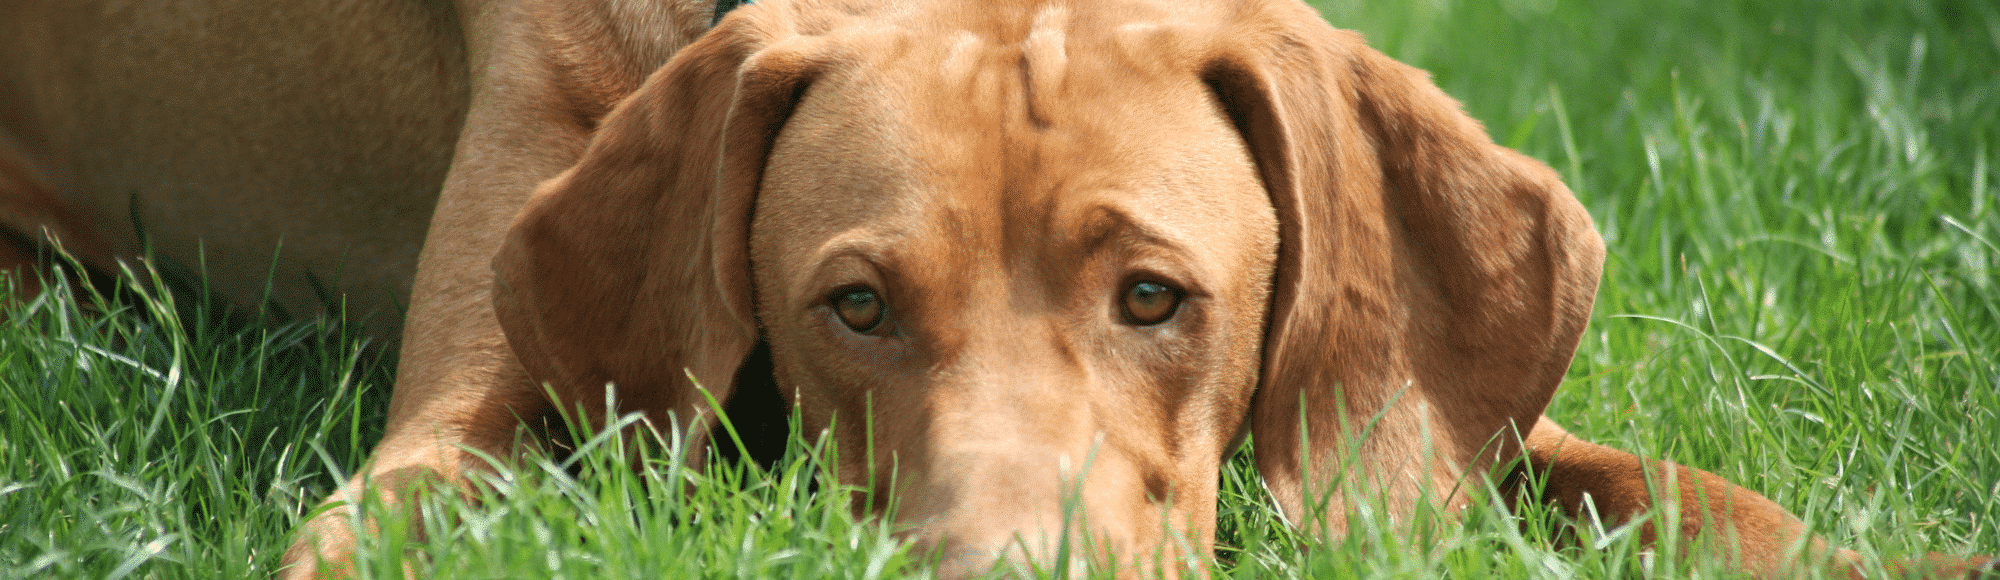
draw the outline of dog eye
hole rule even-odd
[[[1123,298],[1124,314],[1129,322],[1140,325],[1155,325],[1165,321],[1174,315],[1182,297],[1180,291],[1162,284],[1142,281],[1132,284],[1125,292]]]
[[[865,288],[841,290],[830,298],[831,305],[838,316],[846,326],[856,333],[865,334],[879,326],[885,318],[886,310],[884,302],[875,291]]]

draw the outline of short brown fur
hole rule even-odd
[[[615,384],[620,407],[701,439],[709,415],[695,384],[729,399],[738,370],[761,342],[784,397],[799,404],[810,434],[833,425],[843,480],[899,483],[900,523],[949,578],[981,573],[999,557],[1075,566],[1116,557],[1127,576],[1196,574],[1213,541],[1217,468],[1244,436],[1255,434],[1261,473],[1288,518],[1327,534],[1343,534],[1353,494],[1385,498],[1393,514],[1466,505],[1471,481],[1522,456],[1566,513],[1631,517],[1672,481],[1683,536],[1721,539],[1710,547],[1762,578],[1793,575],[1812,565],[1858,575],[1856,556],[1827,546],[1771,501],[1706,473],[1579,441],[1540,414],[1567,368],[1594,299],[1604,249],[1587,214],[1548,167],[1497,145],[1421,72],[1387,58],[1292,0],[1161,2],[762,0],[708,30],[706,1],[509,0],[274,2],[253,11],[219,0],[148,12],[127,0],[16,5],[0,33],[0,224],[16,233],[0,246],[0,267],[20,266],[43,227],[100,269],[137,255],[141,234],[122,216],[136,212],[160,255],[191,262],[203,242],[221,294],[246,303],[280,237],[287,257],[277,300],[310,313],[306,272],[343,271],[337,286],[378,333],[400,337],[401,361],[386,434],[366,469],[328,502],[380,494],[393,506],[426,481],[460,485],[486,465],[476,452],[512,459],[522,419],[537,446],[558,434],[538,430],[559,406],[601,412],[605,384]],[[356,533],[339,507],[301,526],[285,577],[336,576],[347,569]],[[1053,563],[1065,489],[1078,493],[1096,553]],[[1139,322],[1119,302],[1141,281],[1173,290],[1172,315]],[[886,304],[882,326],[858,328],[835,313],[833,299],[860,288]],[[1991,562],[1934,556],[1911,571],[1961,577]]]

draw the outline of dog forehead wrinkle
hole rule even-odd
[[[979,36],[969,31],[961,30],[953,34],[939,68],[941,76],[945,78],[956,78],[966,76],[970,74],[969,68],[976,65],[976,58],[973,53],[982,44]]]
[[[1051,101],[1059,95],[1066,76],[1068,63],[1066,27],[1069,21],[1067,7],[1051,5],[1042,8],[1036,15],[1030,30],[1021,44],[1022,57],[1019,61],[1025,112],[1031,126],[1037,129],[1044,129],[1050,124],[1044,113],[1057,105]]]

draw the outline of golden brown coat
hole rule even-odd
[[[770,353],[768,373],[809,424],[840,442],[842,479],[897,483],[898,519],[951,577],[981,573],[999,557],[1052,561],[1068,493],[1079,499],[1095,559],[1135,564],[1124,572],[1188,573],[1213,544],[1217,468],[1247,434],[1258,443],[1258,469],[1289,519],[1331,534],[1345,533],[1348,497],[1381,497],[1393,512],[1465,504],[1478,479],[1520,457],[1550,478],[1545,497],[1575,514],[1590,502],[1613,520],[1649,509],[1659,472],[1679,483],[1683,534],[1731,538],[1720,550],[1758,576],[1783,576],[1816,559],[1853,574],[1854,555],[1829,549],[1774,503],[1708,474],[1577,441],[1540,414],[1566,370],[1591,308],[1604,250],[1587,214],[1548,167],[1496,144],[1421,72],[1389,59],[1292,0],[1158,2],[766,0],[738,10],[707,34],[706,2],[435,2],[276,3],[261,13],[222,1],[158,5],[105,1],[95,10],[41,3],[6,28],[0,98],[22,110],[0,118],[0,222],[27,240],[39,226],[81,245],[110,240],[97,266],[133,253],[138,235],[109,216],[133,206],[164,256],[185,260],[204,242],[223,293],[240,301],[281,236],[290,267],[337,272],[357,311],[383,311],[409,288],[400,367],[386,435],[364,472],[328,501],[360,499],[369,484],[395,502],[416,481],[461,482],[481,451],[508,458],[522,418],[539,438],[558,407],[602,411],[603,388],[615,383],[620,411],[644,411],[657,428],[704,434],[708,413],[697,384],[726,400],[759,344]],[[339,508],[306,524],[288,560],[292,577],[342,570],[355,534]],[[283,277],[279,302],[307,310],[304,276]],[[250,40],[242,31],[330,29],[329,37]],[[1938,573],[1960,573],[1984,561],[1934,560]]]

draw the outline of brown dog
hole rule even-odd
[[[1468,481],[1525,455],[1549,477],[1547,499],[1579,514],[1585,496],[1614,519],[1651,508],[1648,472],[1676,475],[1686,535],[1712,531],[1745,569],[1771,577],[1818,558],[1852,572],[1854,555],[1828,549],[1772,502],[1706,474],[1574,440],[1540,413],[1563,375],[1592,305],[1603,249],[1586,213],[1547,167],[1495,144],[1420,72],[1388,59],[1293,1],[1087,3],[970,0],[903,5],[833,0],[766,1],[743,9],[675,55],[707,23],[705,3],[461,1],[452,11],[347,2],[368,17],[301,3],[252,19],[239,10],[197,15],[237,26],[308,23],[378,40],[328,53],[298,51],[296,38],[257,47],[210,21],[195,26],[112,10],[35,5],[2,55],[17,66],[0,79],[0,98],[34,105],[0,120],[17,145],[0,156],[34,178],[0,183],[0,211],[77,199],[75,212],[98,220],[135,206],[164,254],[187,256],[202,238],[229,294],[282,234],[290,263],[312,271],[344,270],[343,289],[394,296],[416,264],[388,433],[365,472],[332,500],[360,498],[364,480],[396,497],[414,480],[463,481],[479,450],[507,457],[518,426],[594,400],[615,383],[621,407],[701,435],[706,407],[688,376],[723,397],[759,342],[769,349],[772,375],[815,433],[833,424],[844,480],[900,482],[898,517],[951,577],[982,572],[998,557],[1052,560],[1064,482],[1078,482],[1090,538],[1109,556],[1168,574],[1212,544],[1217,468],[1243,436],[1254,433],[1263,479],[1291,518],[1326,499],[1324,529],[1343,534],[1349,494],[1380,496],[1399,514],[1426,502],[1463,506]],[[247,59],[290,63],[306,79],[233,77],[220,87],[186,83],[164,97],[120,84],[164,66],[225,67]],[[308,577],[353,549],[348,520],[337,509],[305,525],[287,574]],[[212,62],[56,54],[78,34],[204,52]],[[54,221],[25,211],[3,216],[18,233]],[[173,123],[105,123],[182,112]],[[1980,562],[1948,561],[1937,572],[1962,574]],[[134,233],[100,232],[129,252]],[[212,148],[160,150],[189,140]]]

